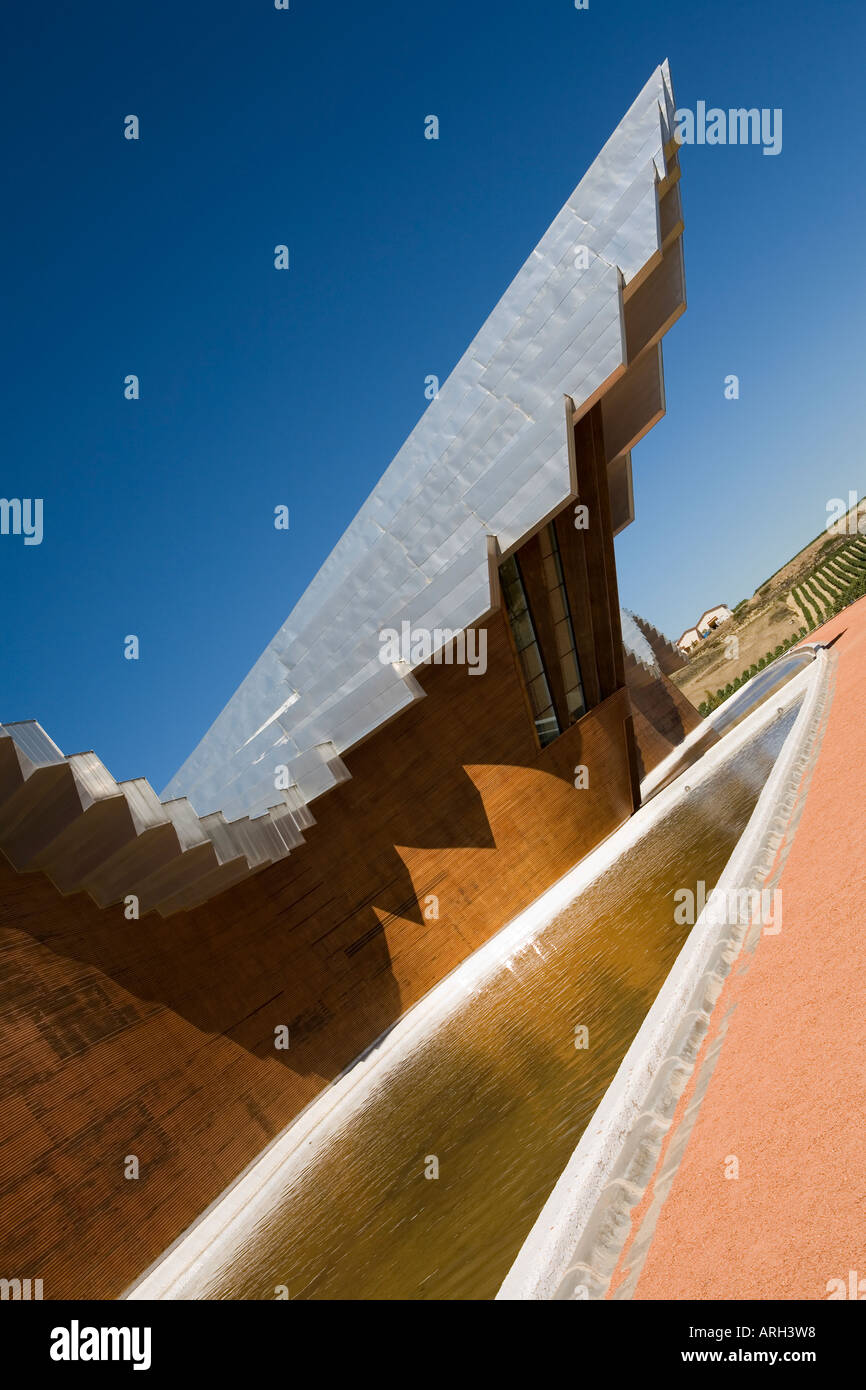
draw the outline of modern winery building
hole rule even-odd
[[[655,631],[620,610],[613,539],[633,521],[632,452],[665,411],[661,339],[685,308],[681,197],[668,64],[656,70],[488,318],[276,636],[160,798],[144,779],[117,783],[92,752],[66,757],[36,723],[0,727],[0,934],[3,942],[1,1087],[12,1124],[0,1147],[0,1274],[43,1279],[45,1297],[115,1297],[163,1251],[302,1108],[443,977],[628,818],[639,804],[641,779],[700,721],[667,677],[679,658]],[[136,1154],[142,1177],[126,1181],[124,1161]],[[289,1049],[274,1049],[278,1029],[288,1028]]]

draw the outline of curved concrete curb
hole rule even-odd
[[[707,737],[708,730],[717,733],[720,738],[726,736],[730,725],[736,720],[738,705],[748,703],[753,688],[773,671],[774,662],[755,675],[729,699],[715,709],[670,752],[641,782],[641,798],[646,800],[662,785],[692,747]],[[822,644],[804,642],[778,658],[780,663],[798,653],[810,652],[815,656],[823,649]],[[771,694],[766,697],[768,702],[775,698]],[[782,693],[777,690],[776,697]]]
[[[728,923],[723,895],[762,884],[782,848],[800,788],[825,718],[829,697],[830,656],[821,648],[814,663],[756,711],[703,759],[717,764],[722,748],[728,758],[732,740],[739,746],[763,724],[804,697],[801,708],[743,834],[711,896],[597,1110],[498,1292],[497,1299],[604,1298],[631,1226],[631,1212],[642,1197],[655,1168],[679,1100],[691,1076],[717,1000],[731,966],[752,926]],[[651,803],[653,807],[678,788],[675,782]],[[725,1033],[713,1041],[714,1061]],[[674,1177],[670,1157],[662,1179]]]

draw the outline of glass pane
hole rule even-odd
[[[522,591],[519,584],[513,584],[509,583],[504,586],[504,597],[507,610],[512,615],[518,612],[526,611],[526,606]]]
[[[559,549],[554,537],[553,556],[559,583],[564,585],[564,579]]]
[[[530,618],[528,613],[525,609],[520,613],[512,615],[512,628],[518,651],[522,651],[535,643],[535,637]]]
[[[555,623],[567,618],[568,614],[565,598],[564,589],[560,586],[550,592],[549,596],[552,613]]]
[[[510,609],[522,600],[522,588],[514,556],[502,564],[500,571],[506,605]]]
[[[573,645],[570,621],[566,618],[557,623],[555,631],[558,656],[561,658],[573,651]]]
[[[555,559],[552,554],[543,559],[543,569],[546,583],[548,590],[552,590],[559,586],[560,580]]]
[[[565,687],[567,691],[579,686],[580,682],[575,655],[572,651],[562,657],[561,664]]]
[[[537,717],[535,721],[542,747],[553,741],[559,734],[560,730],[556,719],[551,707],[549,714]]]
[[[527,683],[533,709],[537,716],[551,706],[551,698],[546,679],[543,673]]]
[[[543,673],[543,668],[538,644],[534,642],[521,652],[521,660],[525,677],[529,681]]]
[[[540,650],[538,646],[517,558],[512,556],[500,566],[500,574],[504,603],[534,715],[536,727],[542,747],[559,735],[560,729],[552,701]]]
[[[566,698],[568,710],[573,720],[579,717],[584,713],[585,707],[581,688],[579,687],[567,692]]]

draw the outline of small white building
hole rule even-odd
[[[698,621],[697,628],[701,637],[705,636],[711,631],[717,628],[734,616],[731,609],[725,605],[719,605],[706,611]]]
[[[701,639],[696,626],[685,631],[677,641],[676,645],[683,653],[687,654],[697,646]]]
[[[733,617],[732,610],[726,605],[717,605],[704,612],[695,626],[685,631],[677,641],[676,645],[684,654],[688,654],[698,646],[700,642],[714,630]]]

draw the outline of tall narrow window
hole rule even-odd
[[[557,653],[563,679],[569,721],[573,723],[584,713],[586,708],[573,628],[555,528],[552,523],[544,528],[539,537],[545,577],[555,629]]]
[[[500,573],[506,608],[532,708],[536,728],[542,748],[561,733],[554,707],[516,556],[512,556],[502,564]]]

